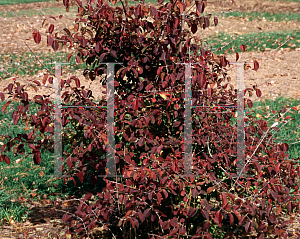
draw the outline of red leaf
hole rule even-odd
[[[47,46],[51,46],[53,42],[53,38],[49,35],[47,37]]]
[[[139,219],[140,217],[140,219],[142,223],[145,219],[145,218],[143,213],[139,211],[138,214]]]
[[[232,225],[234,221],[234,217],[231,212],[229,215],[230,223],[230,225]]]
[[[257,97],[261,97],[262,94],[260,90],[258,89],[256,89],[256,93]]]
[[[48,33],[49,32],[51,34],[52,34],[54,29],[54,25],[52,23],[49,27]]]
[[[245,52],[246,47],[243,43],[240,47],[243,52]]]
[[[4,162],[8,164],[9,166],[10,164],[10,158],[6,155],[1,155],[3,158]]]
[[[160,66],[157,71],[157,75],[160,75],[162,70],[164,66]]]
[[[156,8],[151,6],[151,13],[154,18],[157,14],[157,9]]]
[[[287,203],[287,209],[289,213],[290,211],[290,214],[293,210],[292,203],[290,202]]]
[[[154,85],[151,84],[147,85],[145,89],[147,90],[145,91],[148,91],[152,89],[154,87],[152,86]]]
[[[83,182],[84,176],[84,172],[83,171],[79,171],[77,174],[78,177],[81,182],[82,184]]]
[[[106,56],[107,53],[102,53],[100,56],[100,61],[103,62],[105,60]]]
[[[195,187],[193,190],[192,188],[192,195],[195,199],[198,195],[198,191]]]
[[[205,221],[205,223],[203,225],[203,230],[208,230],[210,226],[210,222],[209,221]]]
[[[197,31],[197,25],[196,24],[192,24],[191,26],[191,30],[194,35]]]
[[[220,210],[216,213],[215,217],[215,221],[218,225],[219,224],[222,222],[222,214]]]
[[[139,99],[137,98],[133,101],[132,106],[134,110],[138,110],[139,104]]]
[[[1,91],[0,93],[1,101],[3,102],[5,100],[5,96]]]
[[[100,51],[100,43],[98,41],[95,47],[96,54],[97,52],[99,55]]]
[[[247,222],[245,226],[245,230],[248,234],[251,230],[250,229],[250,224],[252,223],[248,222]]]
[[[218,21],[217,17],[214,17],[214,23],[216,27],[218,25]]]
[[[76,87],[79,88],[80,86],[80,82],[78,78],[77,77],[73,80],[75,80]]]
[[[197,9],[201,14],[205,11],[204,10],[205,7],[203,2],[202,2],[198,4]]]
[[[247,104],[249,108],[252,108],[253,106],[253,104],[251,100],[247,99]]]
[[[45,85],[49,75],[48,74],[44,75],[42,82],[44,86]]]
[[[227,63],[226,59],[227,58],[223,57],[221,59],[221,65],[224,67],[226,67]]]
[[[93,194],[90,192],[89,192],[85,195],[84,199],[85,201],[89,200],[92,196]]]
[[[208,91],[208,96],[211,97],[212,95],[212,88],[209,88]]]
[[[69,62],[71,57],[73,53],[70,53],[67,57],[68,62]]]
[[[204,217],[208,220],[209,220],[209,214],[207,210],[203,209],[201,209],[201,211]]]
[[[39,86],[41,86],[41,83],[39,81],[35,80],[33,82],[35,83]]]
[[[211,187],[207,188],[207,194],[209,194],[213,191],[214,191],[215,188],[214,187]]]
[[[48,82],[51,84],[53,84],[53,77],[49,77]]]
[[[59,47],[59,44],[57,40],[54,40],[52,44],[52,49],[53,47],[54,51],[57,51]]]
[[[36,43],[39,44],[41,41],[41,36],[39,32],[35,30],[34,30],[33,34],[33,38]]]
[[[20,118],[20,116],[19,115],[15,115],[13,118],[13,121],[16,126],[18,122]]]
[[[188,212],[188,216],[191,218],[195,216],[197,211],[196,208],[194,208],[190,207]]]
[[[282,146],[283,151],[286,152],[289,150],[289,145],[287,143],[283,143]]]
[[[205,28],[209,27],[210,24],[209,19],[210,18],[204,18]]]
[[[65,223],[72,218],[72,215],[66,214],[64,214],[62,218],[62,222]]]
[[[159,191],[156,195],[157,197],[158,203],[161,204],[162,198],[162,196],[160,192]]]
[[[2,113],[4,113],[4,112],[8,106],[12,101],[8,101],[2,108]]]
[[[116,58],[117,58],[117,52],[115,50],[111,50],[110,52],[113,57]]]
[[[144,145],[145,141],[145,137],[144,137],[140,138],[140,140],[138,141],[138,145],[141,147]]]
[[[41,155],[40,151],[36,150],[34,153],[34,155],[33,160],[35,164],[39,165],[41,161]]]
[[[255,60],[254,61],[254,70],[257,71],[259,67],[259,63]]]
[[[149,217],[151,213],[151,208],[149,208],[145,210],[144,213],[143,213],[145,218]]]
[[[236,51],[236,61],[238,61],[239,57],[239,55]]]

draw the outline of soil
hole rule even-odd
[[[239,61],[248,61],[253,69],[253,60],[258,60],[260,70],[256,71],[249,69],[245,71],[245,83],[246,87],[256,84],[262,91],[262,95],[261,99],[266,99],[275,98],[280,95],[293,98],[300,99],[300,49],[290,50],[285,46],[277,51],[269,51],[258,53],[241,53]],[[46,34],[42,34],[42,41],[39,45],[35,44],[32,38],[32,29],[38,29],[45,33],[49,25],[49,23],[42,27],[42,22],[46,17],[42,16],[32,17],[25,17],[20,16],[19,18],[13,17],[8,18],[0,17],[0,31],[2,35],[0,42],[0,54],[7,53],[5,54],[28,52],[28,48],[24,43],[25,41],[33,52],[53,52],[53,50],[46,46]],[[38,211],[34,214],[24,223],[17,223],[5,224],[0,230],[1,238],[25,238],[26,231],[29,238],[52,238],[56,235],[61,234],[67,225],[62,224],[60,212],[56,211],[56,214],[51,214],[54,208],[52,204],[44,204],[40,203],[34,207]],[[252,21],[252,22],[242,19],[229,19],[218,15],[219,23],[218,27],[211,27],[203,31],[197,31],[196,36],[205,37],[218,32],[222,32],[242,34],[248,33],[259,32],[258,26],[264,31],[277,31],[286,30],[299,31],[300,27],[299,22],[274,22],[263,20]],[[233,5],[230,0],[226,1],[217,1],[209,2],[206,12],[216,14],[229,9],[236,11],[248,11],[291,12],[300,13],[300,3],[288,2],[253,0],[235,0]],[[31,85],[33,80],[42,81],[44,73],[33,76],[19,77],[15,80],[28,86],[29,99],[38,94],[52,94],[51,86],[47,84],[45,86],[38,88],[37,93]],[[35,3],[5,6],[1,6],[1,11],[17,11],[19,10],[58,7],[62,6],[61,0],[59,3],[55,2],[49,3]],[[104,94],[98,79],[91,83],[82,76],[80,70],[71,74],[76,76],[81,80],[81,84],[92,90],[95,98],[101,98]],[[72,26],[74,19],[71,12],[61,19],[57,18],[59,14],[53,14],[58,20],[56,21],[49,19],[61,28],[68,27],[72,32]],[[0,80],[0,92],[13,81],[13,77]],[[232,79],[236,79],[236,72],[234,67],[228,67],[228,74]],[[235,62],[235,55],[227,55],[228,61]],[[66,78],[71,75],[63,74],[62,79]],[[250,99],[257,100],[261,100],[254,96]]]

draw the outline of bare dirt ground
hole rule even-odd
[[[250,69],[245,72],[245,81],[246,87],[256,84],[262,91],[262,99],[274,98],[280,95],[300,99],[300,49],[292,51],[283,46],[284,49],[273,52],[267,51],[263,53],[240,53],[240,61],[245,61],[250,62],[254,60],[258,61],[260,66],[257,72]],[[45,33],[49,24],[42,28],[43,16],[31,17],[14,17],[10,18],[0,17],[0,31],[1,35],[0,42],[0,54],[6,53],[7,54],[25,52],[29,51],[28,47],[23,43],[26,42],[33,52],[53,52],[53,50],[46,46],[46,38],[44,33],[42,36],[42,43],[38,45],[33,42],[32,35],[33,28],[41,30]],[[62,214],[52,215],[53,207],[39,203],[35,207],[37,211],[26,222],[21,224],[15,223],[9,224],[5,224],[0,231],[1,238],[25,238],[26,233],[33,238],[50,238],[55,235],[59,235],[65,227],[61,221]],[[195,35],[203,37],[219,32],[236,33],[241,34],[259,32],[258,26],[264,31],[286,30],[299,31],[300,27],[299,22],[289,22],[249,21],[241,19],[228,19],[218,15],[219,21],[219,25],[202,31],[198,31]],[[222,6],[222,1],[218,1],[208,2],[207,13],[218,13],[231,9],[235,11],[248,11],[291,12],[300,13],[300,3],[288,2],[279,2],[255,0],[239,0],[232,4]],[[58,7],[63,5],[61,1],[58,3],[37,3],[7,6],[1,6],[1,11],[6,11],[8,12],[28,9],[32,10],[41,8]],[[95,98],[103,96],[103,90],[96,80],[92,83],[84,79],[79,71],[74,73],[81,80],[81,84],[92,90]],[[73,19],[72,12],[64,18],[51,21],[56,23],[59,28],[68,27],[72,30]],[[52,90],[45,87],[41,88],[36,92],[32,87],[28,86],[29,97],[31,98],[37,94],[51,94]],[[41,81],[43,77],[43,73],[34,76],[20,77],[16,79],[22,84],[37,80]],[[13,81],[13,77],[0,81],[0,91]],[[234,67],[230,67],[228,74],[234,80],[236,76]],[[235,55],[228,55],[228,60],[235,61]],[[58,13],[53,15],[58,18]],[[63,75],[64,79],[69,75]],[[253,101],[258,98],[253,97]],[[232,1],[224,1],[228,3]]]

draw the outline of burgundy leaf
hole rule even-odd
[[[0,155],[2,156],[5,163],[9,165],[10,165],[10,158],[6,155]]]
[[[222,222],[222,214],[220,210],[216,212],[218,213],[215,214],[215,221],[218,225],[219,224]]]
[[[191,26],[191,30],[194,35],[197,31],[197,25],[196,24],[192,24]]]
[[[204,11],[204,9],[205,7],[203,2],[202,2],[198,4],[197,9],[199,12],[200,13],[202,14]]]
[[[239,55],[237,51],[236,53],[236,61],[238,61],[239,57]]]
[[[260,90],[258,89],[256,89],[256,93],[257,97],[261,97],[262,94]]]
[[[1,91],[0,93],[1,101],[3,102],[5,100],[5,96]]]
[[[247,99],[247,104],[249,108],[252,108],[253,106],[253,104],[251,100]]]
[[[137,98],[133,101],[132,106],[132,107],[134,110],[138,110],[139,106],[139,98]]]
[[[257,71],[259,67],[259,63],[255,60],[254,61],[254,70]]]
[[[67,60],[69,63],[71,56],[72,58],[73,53],[70,53],[69,55],[68,53]]]
[[[65,223],[71,219],[72,217],[72,215],[66,214],[64,214],[62,218],[62,222]]]
[[[216,27],[218,25],[218,21],[217,17],[214,17],[214,23]]]
[[[144,145],[145,141],[145,137],[144,137],[140,138],[140,140],[138,141],[138,145],[141,147]]]
[[[49,34],[47,37],[47,46],[51,46],[53,43],[53,39]]]
[[[39,32],[35,30],[34,30],[33,34],[33,38],[36,43],[39,44],[41,41],[41,36]]]
[[[152,86],[154,85],[151,84],[147,85],[145,89],[147,90],[145,91],[148,91],[152,89],[154,87]]]
[[[246,47],[243,43],[240,47],[240,48],[244,53],[246,48]]]
[[[105,60],[107,53],[102,53],[100,56],[100,61],[103,62]]]
[[[41,155],[40,151],[36,150],[35,149],[34,154],[33,160],[35,164],[39,165],[41,161]]]
[[[286,152],[289,150],[289,145],[287,143],[283,143],[282,146],[283,151]]]
[[[10,101],[6,102],[6,103],[2,108],[2,113],[4,113],[4,112],[8,106],[12,101]]]
[[[289,213],[290,211],[290,214],[293,210],[292,202],[288,202],[287,205],[287,209]]]
[[[54,29],[54,25],[52,23],[49,27],[48,33],[49,32],[51,34],[52,34]]]
[[[57,51],[59,47],[59,44],[57,40],[54,40],[52,44],[52,49],[53,47],[54,51]]]

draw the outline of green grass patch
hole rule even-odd
[[[24,142],[24,155],[19,154],[15,150],[5,153],[11,160],[9,165],[4,162],[0,162],[0,188],[5,188],[5,193],[10,194],[14,193],[18,197],[32,198],[32,194],[35,194],[34,199],[41,199],[45,195],[51,200],[62,197],[62,195],[75,195],[79,197],[88,189],[95,190],[87,178],[81,186],[79,179],[75,176],[76,186],[70,180],[66,185],[62,179],[57,180],[49,177],[54,174],[54,148],[50,151],[41,151],[42,162],[38,165],[34,164],[32,155],[24,157],[33,151]],[[18,102],[12,102],[4,112],[0,111],[0,136],[8,135],[15,138],[18,134],[26,133],[28,135],[33,129],[30,124],[26,125],[20,118],[16,126],[12,121],[11,115],[16,109],[20,103]],[[40,105],[30,102],[28,115],[35,114],[41,107]],[[70,135],[73,130],[72,124],[68,123],[66,127],[63,128],[63,133]],[[72,142],[63,141],[63,151],[70,152],[72,150],[70,146]],[[43,135],[38,131],[33,135],[36,135],[36,141],[47,137],[51,133],[46,133]],[[9,139],[0,137],[1,145],[6,144]],[[0,103],[0,110],[6,102],[6,101]],[[14,147],[22,143],[18,141]],[[100,180],[98,187],[102,185]],[[66,162],[64,162],[64,167],[66,168]]]
[[[271,127],[275,122],[279,123],[277,127],[280,130],[277,132],[271,128],[269,132],[271,132],[273,136],[272,138],[275,143],[286,143],[290,145],[288,152],[290,159],[294,159],[300,157],[300,142],[296,143],[300,140],[300,104],[299,100],[295,100],[283,97],[278,97],[274,100],[257,101],[253,102],[253,107],[250,109],[247,104],[245,108],[246,116],[252,116],[259,120],[264,120],[268,121],[268,127]],[[286,113],[280,113],[280,110],[286,106],[288,106],[287,111],[290,110]],[[236,124],[236,118],[232,118],[232,125]],[[296,109],[289,109],[296,106]],[[262,137],[260,136],[257,134],[258,137]]]
[[[246,19],[250,21],[258,20],[262,20],[264,19],[266,20],[279,22],[280,21],[300,21],[300,14],[298,13],[276,13],[276,14],[268,12],[253,12],[249,13],[243,12],[236,11],[238,12],[233,12],[227,13],[223,16],[227,17],[231,17],[232,16],[236,18],[240,18],[241,17]]]
[[[236,52],[242,52],[240,48],[241,45],[244,44],[246,45],[246,52],[254,51],[258,52],[263,51],[267,48],[271,49],[275,49],[281,46],[286,40],[290,39],[286,44],[281,47],[286,48],[294,49],[300,47],[300,43],[298,39],[300,39],[300,31],[284,31],[282,32],[265,32],[239,35],[223,33],[223,32],[211,37],[203,39],[204,41],[203,45],[210,48],[212,52],[216,52],[219,54],[224,54],[225,50],[233,47]],[[294,35],[295,39],[290,38]],[[223,47],[220,51],[217,50]]]
[[[13,11],[5,12],[0,12],[0,16],[6,18],[19,16],[18,17],[24,16],[28,17],[43,16],[44,14],[47,15],[60,15],[65,14],[67,13],[68,15],[73,14],[74,16],[77,11],[77,7],[70,7],[68,14],[65,9],[66,8],[60,7],[62,8],[44,8],[42,9],[43,13],[39,10],[38,9],[30,10]]]
[[[4,54],[0,55],[0,75],[3,79],[8,78],[14,76],[23,76],[34,75],[40,73],[44,69],[52,70],[50,69],[55,66],[53,64],[48,64],[55,62],[67,63],[67,57],[69,53],[56,52],[52,53],[37,53],[36,52],[34,56],[30,51],[25,53],[15,54],[16,53],[8,54]],[[77,64],[74,56],[72,56],[70,60],[69,64],[63,66],[64,70],[71,72],[80,69],[85,69],[87,65],[83,63],[81,64]],[[38,57],[39,61],[35,58]]]
[[[8,195],[5,191],[6,190],[0,190],[0,225],[4,225],[2,224],[12,221],[10,220],[21,222],[25,220],[28,216],[30,212],[31,211],[19,202],[12,202],[13,196],[12,194]]]

